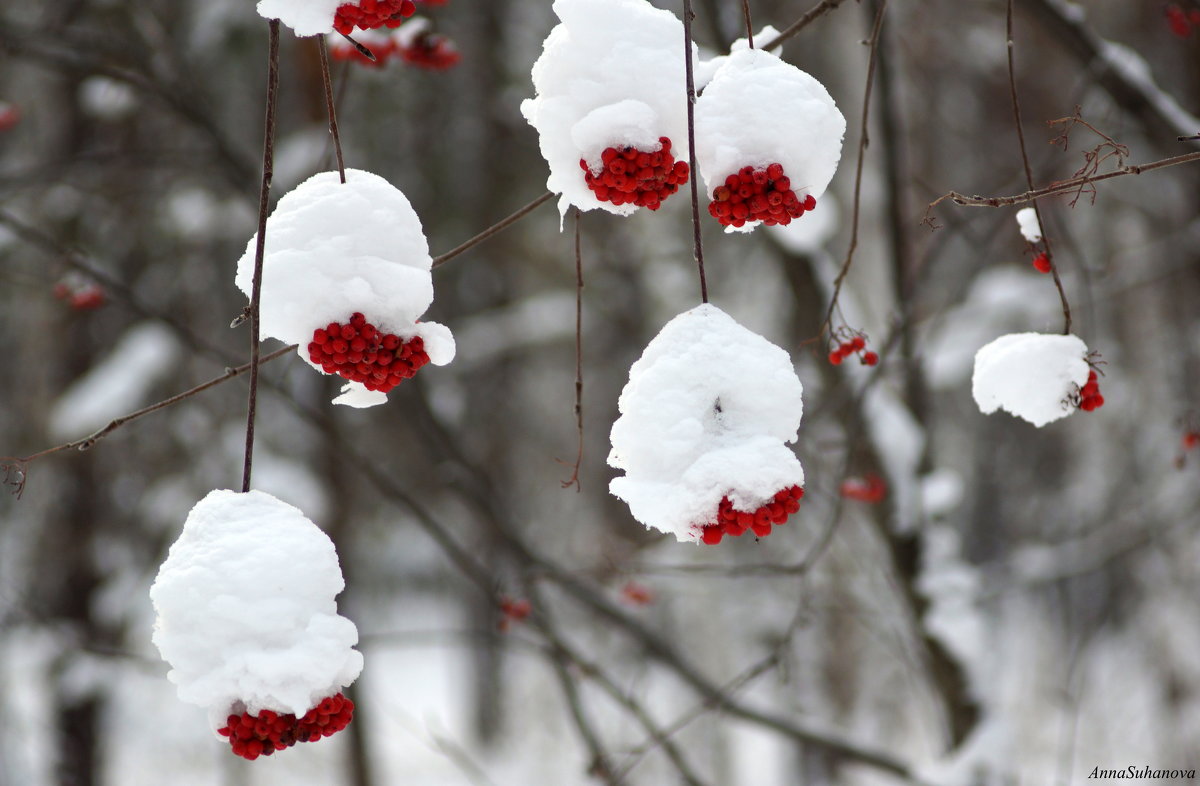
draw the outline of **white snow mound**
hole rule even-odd
[[[629,504],[633,516],[648,527],[674,534],[678,540],[698,542],[702,525],[714,523],[721,498],[727,495],[736,510],[754,510],[783,488],[804,484],[804,473],[795,455],[784,443],[795,441],[802,414],[802,388],[788,353],[740,325],[717,307],[705,304],[677,316],[662,329],[631,368],[629,380],[618,401],[621,415],[612,427],[608,464],[626,472],[611,482],[610,492]]]
[[[395,334],[405,341],[420,335],[433,365],[449,364],[455,353],[454,339],[448,328],[437,323],[417,321],[433,300],[430,251],[419,219],[404,194],[378,175],[349,168],[343,185],[337,172],[318,173],[282,197],[267,222],[259,323],[263,336],[299,345],[298,353],[309,366],[322,370],[309,360],[307,348],[315,330],[332,322],[347,323],[352,314],[360,311],[379,331]],[[257,235],[253,236],[238,264],[236,284],[248,297],[251,293]],[[387,397],[371,397],[372,403],[382,403]]]
[[[680,56],[683,39],[682,24],[672,13],[655,8],[643,0],[554,0],[553,9],[561,21],[545,39],[542,53],[531,69],[536,97],[522,102],[521,113],[538,132],[541,151],[551,170],[546,184],[551,191],[560,194],[559,209],[563,216],[572,204],[584,211],[599,208],[624,216],[638,210],[635,204],[616,205],[598,200],[588,188],[579,161],[584,158],[595,173],[602,169],[601,154],[609,146],[632,146],[648,152],[660,150],[660,136],[670,138],[676,159],[687,149],[687,132],[684,59]],[[695,45],[691,56],[698,58]]]
[[[348,0],[258,0],[257,9],[260,16],[267,19],[279,19],[281,23],[292,29],[297,36],[303,37],[333,32],[333,24],[337,8]]]
[[[1021,233],[1026,240],[1031,243],[1035,243],[1041,240],[1042,236],[1040,225],[1037,218],[1036,210],[1032,207],[1027,207],[1017,211],[1015,216]]]
[[[167,677],[176,684],[180,700],[208,708],[210,720],[217,729],[231,712],[269,710],[301,716],[323,698],[352,683],[362,671],[363,655],[352,648],[359,638],[355,624],[337,614],[335,597],[345,586],[332,541],[297,509],[265,493],[215,490],[194,506],[149,592],[157,617],[152,641],[172,668]]]
[[[1086,344],[1075,335],[1052,335],[1032,333],[1002,335],[976,352],[973,380],[973,396],[982,413],[991,414],[1000,408],[1039,427],[1067,416],[1077,408],[1068,398],[1086,383],[1089,371],[1086,359],[1088,352]]]
[[[695,104],[697,162],[710,199],[715,188],[724,184],[726,177],[749,165],[757,169],[780,163],[801,201],[808,194],[819,200],[833,177],[840,159],[846,121],[824,86],[810,75],[766,51],[745,49],[732,53],[718,69]],[[749,222],[740,231],[748,231],[761,222]]]

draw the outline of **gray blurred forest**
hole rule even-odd
[[[251,764],[210,734],[203,711],[178,701],[151,641],[150,583],[191,506],[211,489],[238,487],[248,386],[243,375],[113,430],[91,447],[26,459],[247,363],[250,348],[233,267],[257,225],[268,27],[249,0],[67,0],[0,7],[0,344],[9,358],[0,377],[0,698],[0,786],[155,784],[541,785],[1070,784],[1099,768],[1200,768],[1200,450],[1185,451],[1184,437],[1200,427],[1200,161],[1114,177],[1040,203],[1078,335],[1103,357],[1105,407],[1037,429],[1004,413],[982,416],[970,396],[973,352],[1002,333],[1063,329],[1055,283],[1034,271],[1011,206],[927,205],[946,192],[999,197],[1027,190],[1010,97],[1004,0],[750,0],[754,29],[810,20],[784,44],[783,57],[822,80],[848,120],[842,161],[828,195],[792,231],[729,235],[703,217],[711,301],[792,354],[806,393],[797,451],[808,476],[801,512],[771,537],[695,547],[644,529],[608,491],[608,433],[630,365],[667,320],[699,302],[687,194],[625,219],[596,211],[582,215],[583,454],[578,487],[565,487],[577,454],[574,224],[548,203],[434,270],[433,318],[456,332],[459,357],[398,387],[385,407],[353,411],[328,404],[338,384],[288,355],[262,366],[254,485],[300,507],[336,540],[348,586],[338,605],[358,626],[367,669],[351,691],[359,712],[346,733]],[[449,70],[333,62],[346,165],[378,173],[407,193],[437,255],[447,252],[545,193],[546,165],[518,104],[532,93],[529,70],[556,18],[546,0],[455,0],[419,8],[463,55]],[[1200,29],[1176,30],[1160,0],[1014,1],[1015,78],[1035,185],[1198,152],[1200,125]],[[284,30],[273,199],[333,162],[316,44]],[[867,331],[881,364],[830,366],[822,322],[857,219],[856,247],[833,323]],[[710,56],[745,34],[740,1],[696,0],[695,36]],[[876,57],[866,150],[859,147],[871,53]],[[845,491],[875,475],[887,486],[881,501]],[[529,600],[530,617],[506,621],[501,603]],[[862,154],[861,208],[854,212],[855,172]]]

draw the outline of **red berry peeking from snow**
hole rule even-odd
[[[1080,388],[1079,395],[1079,401],[1078,408],[1086,412],[1090,412],[1103,406],[1104,402],[1104,397],[1100,394],[1097,373],[1094,369],[1089,371],[1088,379],[1086,384]]]
[[[422,338],[418,336],[405,342],[393,333],[383,334],[360,313],[354,313],[346,324],[335,322],[314,331],[312,342],[307,346],[311,361],[329,374],[336,374],[348,380],[361,383],[370,391],[388,392],[402,381],[414,376],[418,370],[429,362],[429,356],[425,352]]]
[[[334,29],[344,35],[349,35],[357,28],[365,30],[383,27],[394,28],[399,27],[405,17],[412,16],[415,12],[415,6],[412,0],[361,0],[357,3],[346,3],[337,8],[334,20]]]
[[[714,189],[712,199],[708,207],[710,214],[725,226],[742,227],[751,222],[760,221],[767,225],[786,225],[806,212],[816,208],[816,199],[810,195],[800,198],[791,187],[791,181],[784,172],[782,165],[774,163],[767,167],[757,169],[747,166],[725,178],[724,184]]]
[[[660,148],[647,151],[628,146],[619,148],[608,147],[601,154],[602,167],[598,173],[592,171],[585,159],[580,159],[580,166],[584,173],[585,182],[597,199],[617,205],[631,204],[657,210],[666,198],[677,191],[679,186],[687,182],[690,168],[686,162],[675,160],[671,152],[672,144],[668,137],[659,137]]]
[[[353,719],[354,703],[339,693],[321,700],[302,717],[265,710],[255,715],[245,712],[229,715],[225,726],[217,730],[220,735],[228,738],[234,754],[252,761],[261,756],[267,756],[301,742],[310,742],[331,736],[345,728]]]
[[[758,537],[764,537],[770,534],[773,526],[780,525],[786,522],[789,516],[799,510],[799,502],[805,492],[797,485],[777,492],[772,499],[762,505],[752,512],[735,510],[728,497],[722,498],[718,510],[716,524],[702,526],[701,541],[712,546],[719,543],[726,534],[735,538],[750,530]]]

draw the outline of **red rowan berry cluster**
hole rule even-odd
[[[1171,32],[1179,38],[1185,38],[1189,37],[1194,27],[1200,27],[1200,10],[1194,9],[1187,12],[1177,4],[1171,3],[1165,7],[1165,15]]]
[[[415,66],[432,70],[444,70],[452,67],[461,61],[461,54],[450,39],[442,35],[426,32],[422,32],[406,46],[397,46],[396,51],[403,61]]]
[[[1097,370],[1090,370],[1087,382],[1080,390],[1078,396],[1079,398],[1078,407],[1086,412],[1090,412],[1103,406],[1104,399],[1099,390]]]
[[[411,16],[415,13],[415,6],[412,0],[359,0],[359,3],[346,3],[337,8],[334,21],[334,29],[344,35],[350,35],[356,27],[365,30],[383,27],[394,28],[399,27],[404,18]]]
[[[671,140],[666,137],[660,137],[661,148],[653,151],[643,151],[633,147],[607,148],[601,154],[602,168],[599,173],[593,173],[585,159],[579,160],[587,185],[598,200],[610,202],[615,205],[633,204],[656,210],[667,197],[677,191],[679,186],[687,182],[690,172],[687,162],[676,161],[671,153]]]
[[[882,478],[872,473],[862,479],[850,478],[842,482],[840,489],[841,497],[870,504],[879,504],[886,496],[886,485]]]
[[[217,730],[219,734],[229,739],[233,753],[249,760],[254,760],[261,756],[270,756],[275,752],[292,746],[299,742],[312,742],[330,736],[346,727],[352,720],[354,708],[352,701],[340,693],[324,699],[301,718],[290,713],[282,714],[263,709],[258,715],[251,715],[247,712],[228,715],[226,726]]]
[[[757,537],[764,537],[770,534],[773,525],[784,524],[790,515],[798,511],[800,500],[805,492],[800,486],[793,486],[776,493],[772,499],[752,512],[734,510],[728,497],[723,497],[719,505],[717,523],[703,526],[701,532],[701,539],[703,543],[711,545],[718,544],[726,534],[736,538],[751,529]]]
[[[749,166],[743,167],[738,173],[729,175],[722,186],[715,188],[708,208],[711,215],[725,226],[743,227],[748,222],[761,221],[768,225],[788,225],[790,221],[815,208],[817,200],[810,194],[801,200],[792,189],[790,179],[784,173],[782,165],[775,163],[763,169],[755,169]]]
[[[368,390],[386,393],[405,379],[413,377],[420,368],[429,362],[429,356],[425,353],[422,339],[418,335],[406,343],[396,335],[382,333],[365,319],[362,313],[354,313],[347,324],[333,323],[314,331],[313,340],[308,346],[309,358],[327,373],[336,374],[351,381],[362,383]]]
[[[505,632],[514,624],[523,621],[531,614],[532,608],[530,601],[526,599],[514,599],[506,597],[502,597],[499,604],[502,617],[498,626],[500,631]]]
[[[1052,269],[1052,265],[1049,257],[1044,251],[1036,255],[1032,261],[1032,265],[1039,273],[1046,274],[1050,273]]]
[[[860,353],[860,362],[865,365],[874,366],[879,362],[879,355],[873,351],[863,351],[866,346],[866,338],[862,335],[854,335],[843,341],[833,350],[828,355],[829,362],[834,365],[839,365],[849,356],[856,353]]]
[[[53,288],[54,297],[64,301],[75,311],[88,311],[98,309],[107,303],[106,291],[99,284],[71,277],[55,284]]]

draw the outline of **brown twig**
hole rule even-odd
[[[862,177],[866,150],[869,145],[869,112],[878,54],[878,45],[884,16],[888,5],[887,0],[882,0],[873,23],[871,38],[867,41],[869,48],[869,56],[860,127],[860,140],[857,159],[851,225],[851,238],[843,264],[833,283],[833,290],[827,310],[818,332],[818,336],[824,335],[831,327],[833,315],[838,303],[841,288],[853,262],[854,253],[857,247],[860,218],[861,193]]]
[[[775,49],[787,40],[794,36],[817,19],[840,6],[843,0],[821,0],[821,1],[773,39],[760,47],[764,50],[769,51]]]
[[[555,196],[554,192],[547,192],[517,211],[454,248],[434,258],[431,267],[436,268],[448,261],[481,243],[515,223]]]
[[[318,35],[317,39],[324,94],[330,131],[334,146],[340,179],[341,183],[346,184],[345,168],[336,114],[336,109],[333,92],[327,45],[324,35]]]
[[[754,49],[753,31],[751,13],[749,4],[749,0],[742,0],[742,7],[747,37],[748,45],[749,49]]]
[[[696,98],[694,80],[692,50],[692,22],[694,17],[691,0],[684,0],[683,18],[684,36],[684,54],[686,85],[688,140],[694,245],[694,257],[698,268],[702,303],[708,303],[708,293],[704,265],[699,207],[698,179],[699,175],[696,164],[695,131],[694,111]]]
[[[1013,22],[1013,0],[1007,0],[1006,11],[1006,43],[1009,84],[1012,107],[1021,156],[1028,189],[1032,191],[1034,187],[1032,168],[1028,157],[1015,78]],[[1064,334],[1071,334],[1072,319],[1069,302],[1056,264],[1051,244],[1047,225],[1044,220],[1039,203],[1035,201],[1033,205],[1038,224],[1042,231],[1042,241],[1054,283],[1059,293],[1064,316]]]
[[[252,363],[247,363],[240,366],[228,369],[222,374],[187,390],[155,403],[114,419],[102,428],[85,437],[36,452],[25,457],[14,460],[22,466],[53,454],[72,449],[83,451],[89,450],[98,442],[116,430],[144,416],[171,406],[241,375],[251,369]],[[258,365],[263,365],[296,349],[298,345],[288,345],[258,359]]]
[[[1087,177],[1081,177],[1053,183],[1039,189],[1032,189],[1023,193],[1011,196],[991,197],[976,195],[967,195],[952,191],[942,195],[928,205],[923,223],[935,227],[931,210],[948,199],[959,205],[975,207],[1003,207],[1029,203],[1048,197],[1067,193],[1075,190],[1082,184],[1094,183],[1128,175],[1139,175],[1143,173],[1200,160],[1200,151],[1143,164],[1131,164],[1103,174]]]
[[[1076,125],[1082,125],[1099,136],[1104,140],[1093,148],[1084,152],[1084,164],[1071,176],[1078,178],[1098,174],[1101,164],[1115,157],[1117,167],[1124,166],[1125,160],[1129,155],[1129,149],[1082,118],[1080,106],[1076,106],[1074,115],[1046,122],[1049,126],[1064,125],[1064,129],[1059,136],[1051,140],[1051,144],[1062,146],[1064,153],[1068,149],[1071,133]],[[1073,199],[1067,205],[1074,208],[1083,194],[1087,192],[1093,205],[1098,192],[1094,185],[1084,183],[1079,186]]]
[[[563,488],[576,487],[577,494],[582,491],[579,476],[583,456],[584,442],[583,409],[582,411],[583,391],[582,350],[582,298],[584,284],[582,266],[581,239],[581,211],[574,207],[575,229],[574,243],[576,274],[576,363],[575,404],[574,409],[576,420],[578,443],[577,455],[571,478],[562,482]]]
[[[361,55],[373,62],[377,62],[377,57],[369,48],[346,34],[339,31],[339,34],[346,40],[352,44]]]
[[[259,217],[250,307],[251,339],[251,360],[242,491],[249,492],[252,469],[260,344],[260,329],[259,318],[266,229],[271,184],[273,176],[273,152],[279,77],[279,19],[271,19],[269,23],[268,78],[265,118],[263,166],[259,205]]]

